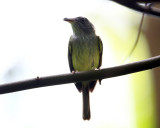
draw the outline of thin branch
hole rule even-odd
[[[146,70],[154,68],[160,66],[160,56],[156,56],[148,59],[136,62],[118,66],[99,70],[88,71],[84,72],[80,72],[73,74],[72,73],[59,75],[43,77],[39,77],[32,79],[21,81],[10,83],[0,85],[0,94],[2,94],[19,91],[36,88],[41,87],[51,86],[56,85],[62,84],[73,83],[81,81],[91,80],[102,79],[108,78],[115,77],[128,74]]]
[[[138,32],[136,40],[132,48],[125,59],[124,58],[124,62],[128,59],[129,59],[132,54],[134,51],[138,43],[140,36],[143,22],[144,18],[144,14],[143,12],[142,16],[138,30]]]
[[[160,10],[156,8],[151,7],[153,6],[147,6],[141,5],[137,2],[145,3],[160,2],[160,0],[152,0],[154,1],[148,0],[143,1],[145,0],[110,0],[115,2],[119,4],[120,4],[129,8],[137,11],[143,13],[155,16],[160,17]]]

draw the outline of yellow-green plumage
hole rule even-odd
[[[103,47],[101,39],[100,40],[99,36],[96,36],[93,25],[87,19],[83,17],[78,17],[76,18],[70,19],[66,18],[63,20],[70,22],[72,26],[73,31],[73,35],[70,37],[68,51],[68,55],[69,65],[71,72],[74,71],[85,71],[99,69],[101,65],[102,59],[102,55]],[[86,81],[75,83],[76,86],[79,91],[82,92],[83,102],[83,119],[85,120],[89,120],[90,118],[90,112],[89,95],[89,91],[91,91],[92,92],[96,84],[97,80],[95,81]]]
[[[98,68],[99,64],[100,55],[99,51],[98,42],[98,37],[96,36],[92,36],[80,39],[81,37],[74,38],[74,36],[71,36],[70,41],[70,45],[72,45],[72,61],[73,67],[76,71],[80,71],[95,70],[93,69]],[[87,39],[85,38],[89,38]]]

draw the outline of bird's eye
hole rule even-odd
[[[82,18],[81,21],[82,22],[86,21]]]
[[[85,24],[86,20],[83,18],[80,20],[81,24]]]

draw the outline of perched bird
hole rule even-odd
[[[74,18],[64,18],[64,21],[66,21],[70,23],[72,27],[73,31],[73,36],[72,34],[69,41],[68,52],[68,58],[70,70],[72,72],[85,71],[99,69],[102,63],[102,57],[103,45],[101,40],[100,37],[95,34],[95,30],[93,25],[87,18],[83,17],[78,17]],[[97,80],[94,81],[84,81],[76,83],[75,84],[80,93],[81,92],[82,92],[83,102],[83,119],[85,120],[89,120],[91,115],[90,114],[89,92],[89,91],[92,92],[96,84]]]

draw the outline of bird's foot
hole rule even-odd
[[[72,71],[72,74],[75,74],[75,71]]]

